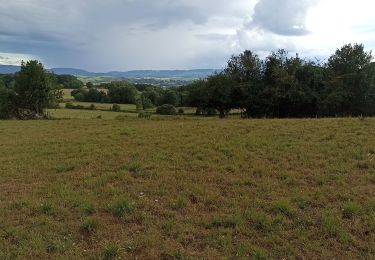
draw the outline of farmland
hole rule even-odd
[[[31,121],[0,121],[0,259],[53,258],[73,259],[82,258],[162,259],[275,258],[331,258],[372,259],[375,255],[375,132],[375,120],[370,118],[322,119],[243,120],[238,118],[225,119],[186,117],[153,117],[149,120],[135,118],[137,114],[98,111],[57,109],[49,111],[55,120]]]

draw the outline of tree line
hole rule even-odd
[[[325,63],[303,59],[297,55],[290,57],[286,51],[282,50],[271,53],[267,58],[263,59],[251,51],[246,51],[239,55],[230,57],[226,67],[222,72],[201,80],[196,81],[189,85],[182,88],[182,92],[186,93],[184,101],[185,105],[198,107],[204,113],[219,111],[220,117],[224,117],[233,109],[240,109],[243,116],[248,118],[273,117],[279,118],[294,117],[317,117],[375,115],[375,65],[371,52],[365,52],[363,44],[346,44],[335,52]]]
[[[61,88],[75,88],[72,94],[77,101],[122,104],[136,104],[139,110],[143,110],[164,105],[184,107],[197,107],[196,115],[211,115],[218,114],[222,118],[228,115],[231,110],[240,110],[243,117],[252,118],[320,117],[343,116],[375,116],[375,65],[372,52],[365,52],[363,44],[347,44],[340,48],[324,62],[314,61],[300,58],[298,54],[291,56],[283,49],[272,53],[267,57],[262,59],[252,51],[247,51],[231,57],[222,71],[203,79],[197,80],[184,86],[168,88],[146,84],[132,84],[126,81],[120,81],[95,85],[88,83],[85,88],[83,83],[73,76],[67,75],[56,75],[45,70],[42,64],[37,61],[30,61],[21,65],[21,71],[15,74],[0,75],[0,118],[17,118],[42,117],[45,107],[53,107],[62,101],[62,95]]]
[[[95,86],[87,83],[87,88],[82,88],[72,91],[71,95],[73,96],[75,100],[83,102],[105,103],[126,104],[136,104],[142,110],[148,109],[166,104],[177,106],[181,104],[179,101],[177,88],[167,88],[145,84],[132,84],[126,81],[117,81],[109,83],[105,83]]]
[[[52,73],[48,72],[53,83],[55,85],[62,89],[77,89],[82,88],[86,85],[81,81],[76,77],[72,75],[59,75]],[[16,75],[18,74],[0,74],[0,87],[5,88],[9,88],[7,89],[13,88],[16,80]]]

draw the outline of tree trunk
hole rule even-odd
[[[220,109],[219,112],[219,116],[221,119],[225,118],[225,113],[224,109]]]

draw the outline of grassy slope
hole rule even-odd
[[[164,119],[142,120],[128,118],[124,120],[81,119],[45,121],[0,121],[0,258],[56,258],[109,257],[116,254],[126,258],[193,257],[214,259],[223,256],[235,258],[252,256],[257,257],[356,258],[375,258],[375,119],[273,120]]]

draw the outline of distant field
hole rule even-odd
[[[81,102],[73,101],[71,102],[75,105],[80,105],[86,108],[90,107],[91,104],[94,104],[96,109],[103,110],[110,110],[113,106],[113,104],[102,103],[86,102]],[[136,107],[136,105],[132,104],[119,104],[121,108],[121,110],[123,110],[131,112],[137,112]],[[61,107],[64,107],[64,104],[61,104]]]
[[[116,113],[112,112],[61,109],[50,111],[58,120],[34,121],[0,121],[0,259],[108,259],[120,257],[124,259],[292,259],[375,259],[375,119],[250,120],[183,117],[155,117],[149,120],[135,118],[137,114]],[[95,119],[99,113],[103,119]]]

